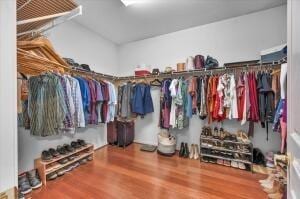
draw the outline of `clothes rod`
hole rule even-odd
[[[195,70],[178,72],[171,72],[167,73],[163,72],[157,75],[149,74],[150,75],[140,76],[130,76],[118,77],[117,76],[116,81],[122,81],[140,79],[144,79],[151,78],[149,79],[156,78],[161,78],[177,76],[191,75],[202,74],[213,74],[219,72],[229,71],[243,69],[247,69],[255,67],[262,69],[270,68],[274,68],[274,67],[279,65],[283,63],[285,63],[285,61],[281,60],[280,61],[272,62],[273,63],[253,64],[240,65],[232,66],[225,66],[216,68],[206,69]]]

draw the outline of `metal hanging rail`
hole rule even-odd
[[[231,71],[232,72],[238,70],[247,70],[255,68],[258,68],[259,70],[268,69],[277,69],[276,66],[278,66],[283,63],[286,63],[286,58],[283,59],[278,61],[276,61],[269,63],[259,63],[242,65],[238,64],[230,66],[226,66],[222,67],[207,69],[193,70],[189,71],[175,72],[166,73],[164,72],[157,75],[151,75],[153,74],[142,76],[130,76],[116,77],[115,81],[126,81],[140,79],[167,78],[171,78],[180,76],[197,75],[204,75],[215,74],[223,72],[227,72]]]

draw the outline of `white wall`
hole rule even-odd
[[[103,73],[113,74],[117,69],[117,48],[115,44],[105,39],[76,23],[70,21],[55,28],[50,32],[47,35],[56,50],[61,56],[72,58],[79,63],[84,63],[89,64],[91,69]],[[19,127],[18,137],[19,143],[19,173],[30,170],[34,168],[34,159],[40,156],[41,152],[46,149],[67,143],[80,138],[94,144],[96,148],[103,146],[107,143],[106,136],[106,126],[102,124],[98,126],[90,126],[89,128],[79,129],[75,136],[69,135],[54,136],[43,138],[31,136],[29,131]]]
[[[119,75],[129,75],[133,73],[135,66],[142,63],[163,69],[167,66],[174,66],[179,62],[184,62],[187,56],[199,54],[210,55],[217,58],[221,64],[231,62],[258,59],[260,50],[272,47],[286,42],[287,33],[286,32],[287,21],[286,14],[286,6],[283,6],[275,8],[214,23],[185,30],[164,35],[144,40],[121,45],[119,49],[119,65],[120,63]],[[155,106],[155,112],[144,119],[139,119],[136,124],[136,141],[142,143],[157,144],[157,140],[156,135],[159,131],[158,125],[159,105],[159,91],[152,90],[152,95]],[[270,140],[266,143],[266,131],[256,124],[254,140],[254,145],[260,148],[265,152],[269,150],[278,150],[280,139],[279,135],[270,131]],[[178,144],[182,141],[193,143],[198,143],[200,131],[205,122],[201,121],[195,116],[190,122],[189,128],[181,131],[176,131],[178,138]],[[247,130],[249,125],[241,127],[238,122],[232,121],[227,121],[223,123],[225,128],[234,132],[241,128]]]
[[[16,0],[2,0],[0,3],[0,29],[3,31],[0,31],[0,111],[0,124],[1,128],[0,135],[0,193],[16,186],[17,186],[17,169],[18,165],[17,160],[17,146],[18,148],[17,139],[17,109],[16,105],[17,93],[16,78],[17,80],[16,61]]]

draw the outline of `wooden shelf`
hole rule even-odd
[[[252,143],[248,143],[240,142],[236,141],[238,142],[229,140],[224,140],[213,138],[202,136],[201,135],[201,139],[206,140],[215,141],[227,143],[239,144],[244,145],[252,145]]]
[[[244,160],[236,159],[232,158],[228,158],[221,156],[214,155],[202,153],[201,156],[210,157],[218,159],[221,159],[231,161],[239,162],[252,165],[252,162]]]
[[[50,161],[44,161],[40,158],[36,159],[35,162],[35,167],[38,171],[42,182],[46,187],[47,175],[48,175],[61,169],[73,164],[78,161],[82,159],[87,157],[92,156],[92,159],[94,159],[94,146],[91,144],[87,144],[87,146],[83,147],[78,149],[73,152],[69,153],[65,155],[61,155],[60,157],[53,159]],[[63,164],[58,163],[59,160],[69,157],[73,155],[77,155],[79,156],[74,158],[74,159]]]
[[[89,152],[87,153],[86,153],[71,161],[69,161],[65,164],[60,164],[60,165],[56,167],[57,166],[53,166],[56,168],[54,168],[50,170],[51,169],[46,169],[46,173],[45,171],[46,175],[47,175],[51,173],[55,172],[61,169],[74,163],[93,154],[93,152]]]
[[[40,158],[36,160],[39,161],[40,161],[41,164],[48,165],[58,161],[65,158],[75,154],[79,152],[83,151],[92,147],[93,149],[93,145],[89,144],[87,144],[87,146],[77,149],[73,152],[71,152],[65,155],[62,155],[57,158],[55,158],[50,161],[44,161]]]
[[[213,147],[205,146],[201,145],[201,148],[203,148],[215,150],[230,152],[235,153],[243,154],[248,155],[253,155],[249,152],[244,152],[236,150],[226,149],[225,148],[212,146]]]

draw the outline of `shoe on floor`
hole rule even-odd
[[[55,180],[58,176],[56,172],[54,172],[47,175],[47,180]]]
[[[183,157],[185,152],[184,153],[185,147],[184,149],[184,144],[182,141],[181,144],[179,153],[179,157]]]
[[[189,154],[188,143],[185,143],[184,146],[184,158],[188,158],[189,156]]]
[[[274,179],[274,175],[272,174],[268,176],[269,177],[263,180],[259,180],[260,184],[272,182]]]
[[[23,193],[19,190],[18,193],[18,199],[25,199],[25,197]]]
[[[49,162],[47,161],[51,161],[53,157],[52,156],[49,152],[50,151],[43,150],[45,151],[42,151],[41,157],[42,161]]]
[[[194,157],[192,157],[196,160],[199,159],[199,149],[198,144],[195,144],[194,147]]]
[[[189,156],[190,159],[193,159],[194,155],[194,144],[191,144]]]
[[[31,186],[26,174],[24,174],[18,177],[18,185],[19,191],[23,194],[27,194],[31,192],[32,190]]]
[[[33,188],[31,189],[36,189],[41,187],[42,185],[42,181],[41,183],[40,177],[36,169],[32,170],[26,173],[28,179],[31,187]]]

